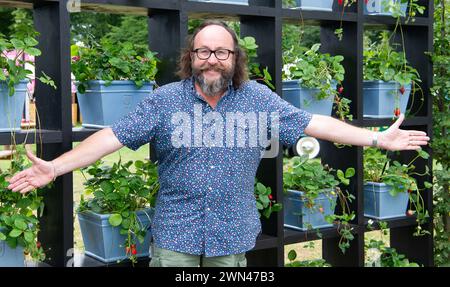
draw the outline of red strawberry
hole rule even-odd
[[[41,244],[38,240],[36,243],[36,246],[38,249],[41,248]]]
[[[132,249],[132,252],[131,250],[132,255],[136,255],[137,254],[137,250],[136,249]]]
[[[400,109],[399,108],[395,108],[394,113],[394,114],[397,118],[400,114]]]
[[[345,89],[341,86],[340,88],[339,86],[338,93],[341,94],[342,94],[344,90]]]
[[[273,197],[274,196],[270,195],[268,196],[271,201],[273,198]]]
[[[338,0],[338,4],[342,6],[343,2],[343,0]]]
[[[367,5],[368,4],[368,0],[365,0],[365,4]]]
[[[404,94],[405,90],[404,86],[402,86],[399,90],[402,95]]]

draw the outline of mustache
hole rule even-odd
[[[207,71],[211,71],[222,72],[226,70],[217,66],[213,66],[207,65],[208,66],[204,66],[200,67],[200,71],[202,72]]]

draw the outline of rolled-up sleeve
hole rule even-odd
[[[160,116],[158,112],[157,95],[154,93],[139,103],[136,109],[132,111],[113,124],[111,128],[114,134],[123,145],[133,150],[137,150],[141,146],[151,141],[155,136],[156,131],[159,124]]]

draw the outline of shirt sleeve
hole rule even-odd
[[[132,111],[113,124],[111,128],[114,134],[123,145],[133,150],[137,150],[141,146],[149,142],[154,138],[159,122],[160,116],[158,112],[158,106],[156,102],[156,95],[154,93],[140,102],[134,111]]]
[[[270,110],[273,112],[278,112],[279,120],[279,139],[282,144],[289,147],[295,144],[298,140],[304,133],[305,128],[307,127],[312,117],[312,114],[296,107],[286,101],[279,96],[275,93],[271,92],[269,98]]]

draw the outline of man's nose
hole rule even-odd
[[[207,61],[208,61],[209,64],[216,64],[218,63],[218,59],[216,57],[214,53],[211,53],[211,54]]]

